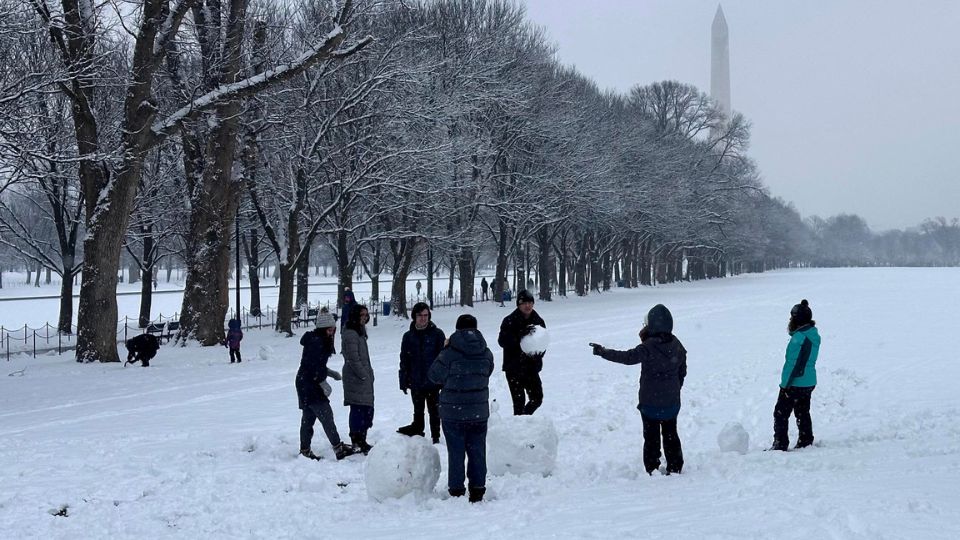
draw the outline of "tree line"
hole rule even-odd
[[[846,217],[804,221],[792,206],[770,195],[748,153],[750,125],[740,113],[726,118],[708,96],[692,85],[674,81],[639,84],[626,94],[604,91],[574,69],[560,64],[542,30],[527,20],[522,6],[507,0],[302,0],[0,0],[0,242],[8,258],[61,276],[60,330],[71,331],[74,277],[80,276],[77,361],[116,361],[116,290],[120,265],[130,266],[143,282],[141,318],[148,320],[151,284],[163,263],[182,265],[186,272],[179,341],[220,344],[227,311],[232,245],[239,240],[243,269],[254,289],[266,265],[276,265],[279,288],[277,331],[291,333],[293,308],[307,301],[310,265],[328,257],[336,267],[341,293],[360,270],[373,279],[376,298],[381,274],[391,275],[393,311],[406,317],[406,278],[414,267],[424,267],[431,276],[442,266],[459,277],[459,302],[471,305],[478,264],[494,266],[493,295],[501,295],[509,273],[521,284],[534,277],[540,298],[607,288],[616,283],[628,287],[800,265],[957,263],[956,223],[932,221],[920,231],[867,239]]]

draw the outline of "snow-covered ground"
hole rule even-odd
[[[319,430],[312,447],[327,458],[318,462],[297,457],[299,413],[293,383],[300,352],[297,342],[266,330],[246,332],[243,364],[230,365],[224,348],[164,347],[149,368],[76,364],[71,357],[14,358],[0,367],[0,538],[864,538],[960,538],[960,405],[956,310],[960,303],[960,269],[840,269],[782,271],[537,303],[551,333],[543,375],[546,401],[537,414],[553,421],[560,439],[553,474],[489,476],[487,500],[479,506],[445,496],[446,457],[441,444],[442,473],[432,496],[373,502],[365,491],[363,455],[337,462]],[[639,368],[617,365],[592,356],[587,341],[620,348],[633,347],[645,311],[658,302],[674,311],[675,331],[690,352],[679,425],[686,460],[682,475],[647,477],[640,462],[641,422],[635,407]],[[789,309],[802,298],[808,298],[823,337],[812,409],[817,446],[787,453],[761,451],[769,445]],[[375,445],[410,420],[411,404],[397,388],[397,355],[404,321],[382,318],[370,332],[371,357],[376,373],[376,418],[368,440]],[[502,415],[510,408],[495,334],[507,309],[485,304],[472,311],[495,353],[498,369],[491,381],[491,396]],[[740,422],[751,436],[748,453],[721,452],[716,437],[728,422]],[[461,309],[435,310],[433,319],[449,333]],[[341,435],[347,436],[347,409],[339,406],[340,387],[335,384],[333,400]]]

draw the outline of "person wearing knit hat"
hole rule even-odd
[[[787,451],[789,447],[788,425],[791,413],[795,416],[798,428],[798,438],[795,448],[802,448],[812,445],[814,441],[810,411],[811,395],[817,383],[816,366],[821,340],[808,301],[804,299],[791,309],[788,330],[791,337],[786,349],[784,365],[781,372],[781,379],[777,402],[774,411],[774,439],[771,450]]]
[[[539,374],[543,366],[543,353],[528,355],[521,348],[520,342],[531,330],[532,325],[546,328],[545,322],[534,309],[534,296],[526,288],[517,294],[517,308],[502,320],[498,341],[503,350],[503,368],[511,394],[514,415],[532,415],[542,403],[543,399],[542,383]]]
[[[485,492],[486,466],[486,439],[489,414],[489,378],[494,368],[493,356],[477,326],[476,317],[465,314],[457,318],[456,329],[428,371],[429,380],[440,386],[440,413],[448,456],[448,490],[451,496],[458,497],[466,494],[465,475],[469,480],[469,502],[481,502]]]
[[[335,319],[324,309],[317,316],[316,328],[305,333],[299,341],[303,349],[300,365],[295,380],[299,407],[302,411],[300,430],[300,455],[317,460],[322,459],[312,451],[311,446],[315,422],[319,419],[325,433],[334,450],[336,458],[340,460],[355,453],[356,449],[343,443],[338,432],[328,397],[329,385],[325,379],[341,380],[341,374],[327,366],[328,360],[334,352],[334,337],[337,327]]]
[[[429,416],[429,424],[432,443],[439,444],[441,434],[441,421],[439,411],[439,387],[429,380],[428,373],[444,345],[446,334],[431,321],[431,310],[425,302],[417,302],[411,310],[412,321],[408,331],[403,335],[400,350],[399,381],[400,390],[406,394],[409,392],[413,406],[413,421],[409,424],[398,428],[397,433],[409,436],[424,436],[425,420],[425,409]]]

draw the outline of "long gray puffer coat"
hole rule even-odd
[[[367,342],[366,332],[360,333],[351,328],[345,328],[342,333],[341,352],[344,358],[344,365],[342,375],[342,380],[344,396],[344,405],[357,405],[374,406],[374,373],[371,365]]]

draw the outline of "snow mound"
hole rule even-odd
[[[557,451],[559,439],[553,422],[548,418],[540,416],[511,416],[489,424],[487,439],[487,466],[490,474],[496,476],[510,472],[515,474],[532,473],[548,476],[553,472],[556,466]]]
[[[262,360],[268,361],[276,358],[276,354],[273,348],[267,345],[263,345],[259,347],[258,353],[258,357]]]
[[[380,502],[392,498],[399,498],[412,493],[419,497],[432,492],[440,476],[441,469],[439,451],[422,437],[408,437],[394,434],[378,442],[367,456],[365,466],[365,480],[367,492],[371,499]]]
[[[546,328],[534,325],[530,327],[530,333],[523,337],[520,342],[521,349],[525,354],[532,355],[544,353],[549,345],[549,336]]]
[[[732,422],[726,424],[719,433],[717,439],[718,445],[723,452],[736,452],[741,454],[747,453],[749,445],[749,434],[741,424],[736,422]]]

